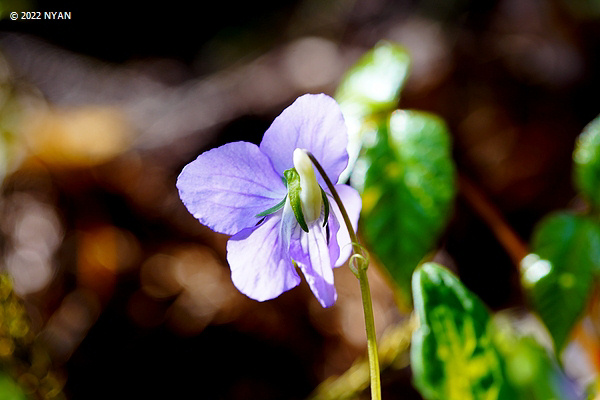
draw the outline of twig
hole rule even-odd
[[[503,217],[499,210],[490,202],[479,188],[467,178],[461,175],[458,180],[460,193],[474,210],[488,226],[496,238],[506,251],[510,257],[515,266],[519,266],[521,261],[528,253],[527,245],[523,241]]]

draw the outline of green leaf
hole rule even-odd
[[[576,187],[582,192],[591,203],[592,206],[596,207],[600,206],[600,115],[586,126],[577,140],[573,156],[574,164],[574,179]]]
[[[413,271],[426,254],[432,250],[449,217],[455,193],[454,165],[451,156],[450,139],[445,123],[439,118],[429,113],[413,111],[395,111],[389,119],[381,122],[375,134],[365,142],[365,151],[356,164],[351,181],[352,185],[361,192],[363,204],[362,213],[362,235],[372,253],[383,265],[400,289],[400,301],[410,305],[410,280]]]
[[[396,108],[399,98],[400,91],[407,77],[410,63],[409,55],[403,47],[389,42],[381,42],[361,57],[345,75],[339,85],[335,96],[337,101],[342,105],[350,103],[363,105],[371,113],[390,110]]]
[[[573,327],[583,312],[591,291],[594,273],[600,270],[600,228],[592,219],[565,213],[557,213],[542,220],[535,228],[531,245],[533,253],[524,258],[521,263],[522,283],[533,306],[548,329],[554,341],[555,349],[558,354],[565,344]]]
[[[344,76],[334,96],[341,108],[348,128],[349,140],[348,146],[349,160],[348,168],[343,172],[339,182],[346,181],[360,151],[363,134],[370,129],[368,119],[375,114],[392,111],[397,107],[401,90],[408,74],[410,63],[410,58],[406,50],[402,47],[390,42],[381,42],[371,50],[364,54]]]
[[[506,380],[503,361],[493,342],[494,327],[490,320],[490,314],[480,299],[463,286],[459,280],[448,270],[436,263],[425,263],[417,269],[413,275],[413,293],[415,309],[420,323],[419,327],[413,334],[411,345],[411,365],[416,386],[425,399],[456,400],[481,400],[514,399],[512,389]]]

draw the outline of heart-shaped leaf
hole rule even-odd
[[[411,346],[411,365],[415,383],[425,399],[464,400],[483,400],[514,399],[514,392],[506,379],[503,360],[495,347],[493,340],[494,331],[489,312],[479,298],[464,287],[460,281],[449,271],[443,267],[434,263],[425,263],[414,272],[412,285],[415,309],[420,323],[419,327],[413,334]]]
[[[451,157],[450,138],[444,121],[432,114],[415,111],[396,111],[387,119],[381,121],[377,130],[364,142],[364,153],[359,159],[354,169],[350,183],[362,193],[362,234],[370,250],[388,272],[400,289],[400,300],[410,305],[410,281],[412,273],[420,261],[434,246],[449,217],[455,193],[454,165]]]

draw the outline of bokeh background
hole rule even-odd
[[[397,42],[410,50],[413,64],[399,107],[437,112],[450,125],[459,177],[470,184],[457,197],[453,217],[434,257],[460,274],[461,280],[494,310],[525,307],[510,241],[526,246],[534,224],[553,209],[581,207],[571,184],[571,155],[576,136],[600,111],[600,3],[596,0],[366,0],[213,2],[191,5],[177,0],[154,6],[147,3],[5,0],[0,6],[0,269],[12,276],[16,303],[28,326],[36,357],[14,346],[0,346],[3,364],[28,391],[44,399],[60,394],[73,399],[119,398],[306,399],[323,379],[343,373],[365,352],[365,337],[358,283],[346,267],[335,270],[339,299],[334,307],[323,310],[305,284],[271,302],[257,303],[237,292],[231,283],[225,257],[226,238],[200,225],[180,203],[174,183],[181,168],[204,150],[238,139],[258,143],[272,120],[298,96],[307,92],[332,94],[346,69],[382,39]],[[377,328],[380,335],[408,318],[396,306],[390,287],[374,266],[370,271]],[[405,358],[384,375],[384,398],[418,399]],[[71,20],[9,20],[8,12],[17,10],[71,12]],[[504,243],[476,206],[483,202],[513,230]],[[51,385],[38,371],[53,371]]]

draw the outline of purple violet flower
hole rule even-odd
[[[316,298],[324,308],[335,304],[337,296],[334,284],[333,268],[342,265],[351,254],[350,237],[345,227],[339,227],[343,220],[337,204],[333,201],[321,176],[315,172],[306,151],[311,152],[321,165],[332,182],[336,182],[348,163],[346,126],[339,106],[330,96],[320,95],[302,95],[280,114],[265,133],[260,146],[246,142],[229,143],[204,153],[184,168],[178,178],[177,185],[181,199],[192,215],[215,232],[232,235],[227,244],[227,256],[234,285],[247,296],[259,301],[269,300],[298,285],[301,281],[294,264],[299,267]],[[336,189],[347,211],[355,231],[361,207],[360,195],[348,185],[335,185]]]

